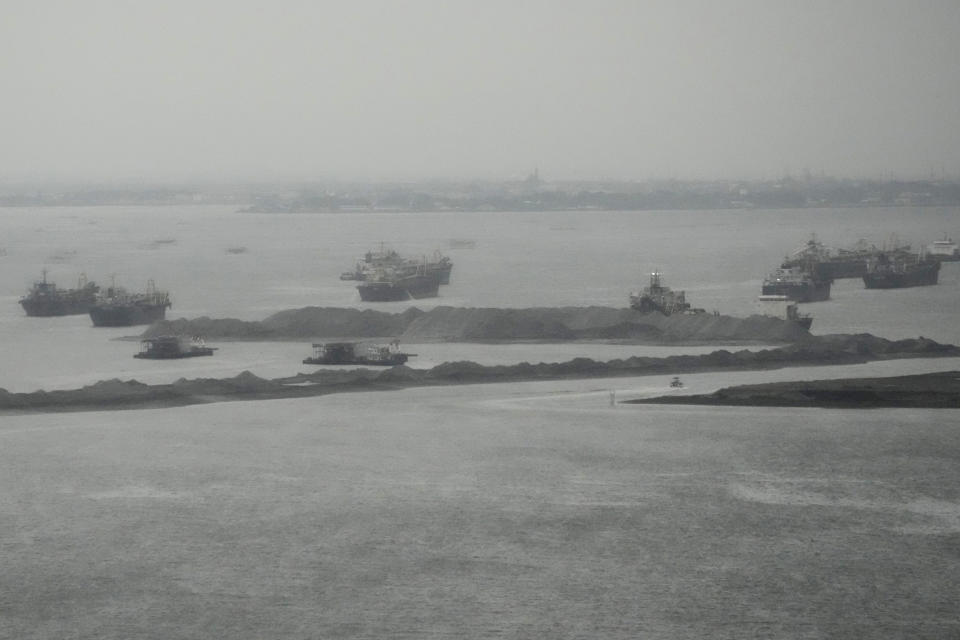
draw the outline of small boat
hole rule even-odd
[[[409,357],[417,355],[399,352],[399,342],[395,341],[387,345],[364,345],[353,342],[313,343],[313,355],[303,360],[303,364],[324,365],[357,365],[392,366],[404,364]]]
[[[684,386],[682,382],[679,378],[680,377],[674,376],[676,377],[673,377],[670,383],[670,387],[675,388],[681,388]]]
[[[189,338],[178,336],[161,336],[154,338],[149,338],[141,341],[140,353],[134,354],[133,358],[148,359],[173,359],[202,356],[211,356],[217,348],[207,347],[201,338],[197,337]]]

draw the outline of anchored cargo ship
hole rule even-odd
[[[763,282],[762,289],[762,295],[778,295],[785,296],[791,300],[802,303],[829,300],[830,294],[832,279],[822,277],[799,267],[785,268],[781,267],[771,272]]]
[[[43,270],[42,280],[34,283],[33,287],[19,302],[28,316],[35,317],[43,317],[87,314],[96,300],[96,296],[99,288],[95,283],[87,281],[86,276],[81,273],[76,289],[60,289],[53,283],[47,281],[47,271]]]
[[[128,326],[144,324],[150,324],[165,317],[165,310],[171,306],[168,292],[156,290],[154,282],[150,279],[145,293],[130,293],[120,287],[113,286],[108,288],[105,294],[98,298],[97,302],[90,308],[89,313],[94,326]]]
[[[666,315],[689,312],[691,305],[685,301],[685,292],[681,291],[677,292],[663,285],[661,281],[661,275],[658,271],[650,274],[649,286],[645,287],[641,293],[630,293],[630,307],[642,312],[657,311]]]
[[[399,348],[399,343],[395,341],[389,345],[364,345],[352,342],[313,343],[313,355],[303,360],[303,364],[324,365],[358,365],[391,366],[403,364],[412,356],[417,354],[400,353]]]
[[[205,345],[202,339],[196,337],[192,338],[187,338],[180,336],[158,336],[160,337],[146,339],[141,341],[140,352],[132,357],[142,359],[175,359],[202,356],[211,356],[216,349]]]
[[[937,284],[940,267],[940,261],[918,256],[911,260],[893,259],[882,253],[877,259],[871,262],[866,273],[863,277],[864,284],[867,289],[883,289],[933,285]]]

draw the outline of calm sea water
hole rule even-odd
[[[649,377],[342,394],[302,400],[218,404],[174,409],[0,417],[0,638],[428,638],[697,638],[958,637],[960,506],[960,410],[853,411],[608,405],[610,389],[621,399],[669,392],[666,377]],[[63,388],[111,376],[156,381],[188,375],[230,375],[242,367],[273,376],[297,369],[307,344],[225,344],[215,358],[151,368],[129,357],[136,345],[110,340],[131,330],[94,330],[83,317],[26,320],[16,302],[45,264],[61,285],[83,270],[92,278],[138,288],[150,277],[173,294],[173,315],[260,318],[280,309],[310,305],[360,305],[353,287],[336,276],[381,238],[410,254],[442,248],[456,262],[452,283],[434,303],[463,306],[620,305],[654,267],[699,306],[741,316],[752,311],[764,272],[813,232],[834,245],[893,234],[916,244],[958,232],[960,217],[955,209],[542,214],[254,215],[209,208],[0,210],[0,386]],[[853,281],[839,281],[831,302],[807,305],[819,332],[866,331],[887,337],[927,336],[960,344],[957,265],[945,265],[938,287],[869,293]],[[662,353],[654,348],[589,345],[416,345],[424,364],[463,357],[491,363]],[[885,375],[960,368],[953,359],[684,376],[685,393],[756,381]],[[475,249],[445,249],[451,238],[476,240]]]

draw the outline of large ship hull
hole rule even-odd
[[[401,365],[407,362],[409,357],[408,354],[400,353],[381,358],[370,358],[362,356],[346,359],[335,357],[310,357],[303,360],[303,364],[318,365],[355,365],[378,366],[392,366]]]
[[[863,276],[865,288],[870,289],[885,289],[937,285],[940,266],[939,260],[909,266],[901,270],[879,270],[870,272]]]
[[[80,315],[88,313],[93,304],[92,300],[39,299],[38,299],[23,298],[20,302],[27,316],[34,317],[48,317],[72,315]]]
[[[824,301],[830,299],[831,282],[808,281],[803,283],[781,282],[765,282],[762,287],[762,295],[772,295],[785,296],[790,300],[801,303]]]
[[[141,304],[137,305],[96,305],[90,308],[89,313],[94,326],[103,327],[128,326],[150,324],[165,317],[165,312],[168,305],[164,304]]]
[[[428,265],[428,269],[436,272],[438,278],[439,284],[444,285],[449,284],[452,268],[452,264],[448,263],[443,265],[435,267]]]
[[[440,281],[438,275],[434,272],[423,275],[415,275],[384,281],[367,281],[357,286],[362,301],[400,301],[434,297],[438,296]]]
[[[867,273],[867,259],[863,258],[850,260],[828,260],[815,265],[817,275],[824,279],[860,278]]]
[[[196,348],[191,350],[177,353],[142,353],[134,354],[133,358],[144,359],[179,359],[193,357],[208,356],[212,356],[214,352],[214,348]]]

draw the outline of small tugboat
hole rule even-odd
[[[177,336],[160,336],[155,338],[149,338],[141,341],[140,353],[134,354],[133,358],[148,359],[173,359],[212,355],[216,348],[207,347],[200,337],[188,338]]]
[[[674,376],[676,377],[673,377],[670,383],[670,387],[673,388],[681,388],[684,386],[682,382],[679,378],[680,377]]]
[[[879,289],[902,288],[933,285],[937,284],[941,264],[939,260],[929,259],[920,254],[909,260],[898,260],[889,258],[886,254],[880,254],[868,267],[868,271],[863,277],[865,288],[870,289]]]
[[[149,280],[146,293],[130,293],[121,287],[111,286],[106,291],[88,311],[94,326],[128,326],[146,324],[150,324],[165,317],[165,310],[171,306],[168,292],[157,290],[153,280]]]
[[[417,355],[399,352],[399,343],[395,341],[388,345],[366,345],[365,350],[361,343],[348,342],[314,343],[312,356],[303,360],[303,364],[324,365],[357,365],[390,366],[405,364],[409,357]]]
[[[643,313],[657,311],[665,315],[671,315],[677,313],[686,313],[691,312],[691,305],[685,299],[685,291],[676,292],[667,287],[662,285],[660,272],[654,272],[650,274],[649,286],[645,287],[641,293],[630,293],[630,307]]]
[[[35,317],[45,317],[86,314],[94,304],[99,287],[94,282],[88,282],[85,275],[81,273],[76,289],[58,289],[54,283],[47,281],[47,272],[44,268],[42,281],[36,282],[28,293],[19,302],[28,316]]]

